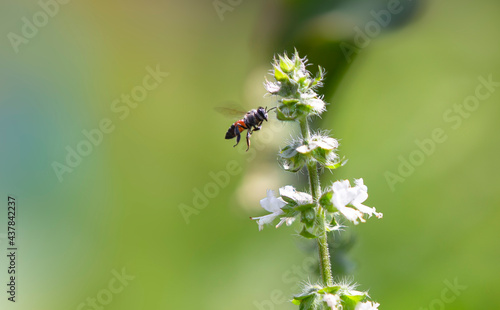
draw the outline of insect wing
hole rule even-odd
[[[232,119],[240,119],[244,117],[247,112],[245,109],[238,105],[227,105],[225,106],[219,107],[215,107],[214,110],[222,115]]]

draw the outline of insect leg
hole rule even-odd
[[[250,147],[250,139],[252,131],[253,130],[249,129],[246,136],[247,148],[246,152],[247,150],[247,153]]]
[[[239,142],[241,137],[239,128],[242,127],[238,124],[236,124],[234,131],[235,134],[237,138],[236,140],[236,144],[233,147],[237,146]]]

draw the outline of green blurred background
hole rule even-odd
[[[314,244],[296,237],[296,227],[258,229],[247,217],[265,214],[258,203],[267,188],[276,189],[289,183],[305,189],[304,174],[291,174],[278,169],[276,154],[296,128],[295,124],[279,124],[275,117],[253,136],[251,153],[221,138],[233,121],[215,112],[214,108],[236,103],[247,109],[273,104],[262,86],[274,54],[297,49],[314,64],[326,67],[328,76],[323,92],[329,109],[313,126],[328,129],[341,141],[340,154],[350,160],[346,166],[323,176],[325,184],[337,179],[363,177],[369,189],[368,205],[384,213],[384,218],[349,228],[345,235],[355,236],[350,250],[339,258],[346,269],[343,277],[359,282],[384,309],[478,309],[495,307],[494,289],[500,273],[498,173],[500,93],[495,90],[468,113],[455,110],[469,96],[474,96],[480,76],[500,81],[499,1],[401,1],[402,12],[391,16],[391,21],[348,61],[340,47],[356,45],[355,27],[362,29],[375,19],[369,12],[387,9],[386,1],[104,1],[73,1],[63,5],[44,0],[55,15],[44,20],[40,4],[35,1],[2,2],[0,13],[2,41],[0,48],[0,199],[4,200],[0,220],[0,248],[6,254],[6,195],[14,195],[18,201],[18,292],[16,304],[6,301],[7,261],[4,253],[0,258],[1,309],[296,309],[287,299],[298,290],[296,280],[314,280]],[[115,127],[59,182],[52,163],[64,164],[68,146],[74,149],[86,139],[82,131],[96,129],[104,118]],[[169,74],[127,115],[112,111],[115,100],[141,86],[148,69],[158,67]],[[397,174],[402,160],[419,150],[414,140],[430,139],[435,128],[441,128],[447,136],[401,181],[392,186],[387,181],[387,172]],[[14,47],[11,32],[21,36],[26,20],[38,19],[37,33]],[[227,163],[237,170],[226,185],[213,187],[213,175],[228,171]],[[198,191],[210,191],[204,209],[194,209]],[[456,292],[448,288],[454,281],[461,286]],[[129,278],[117,278],[116,273],[125,273]],[[182,215],[181,209],[196,213]]]

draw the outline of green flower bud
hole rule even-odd
[[[324,70],[320,68],[314,79],[310,73],[306,68],[307,59],[299,56],[296,50],[291,58],[286,55],[280,55],[274,59],[272,73],[276,82],[265,81],[265,88],[270,94],[279,96],[283,99],[278,100],[277,115],[278,119],[284,121],[293,121],[311,115],[319,115],[325,111],[325,102],[318,96],[314,90],[316,87],[321,86],[321,82],[324,76]]]
[[[367,301],[369,297],[367,293],[355,290],[355,284],[339,283],[332,286],[324,287],[317,285],[306,284],[302,293],[295,295],[292,301],[295,305],[299,305],[301,309],[334,309],[355,310],[358,305],[366,306],[370,305],[369,309],[377,309],[379,304]]]
[[[289,78],[288,75],[283,72],[280,67],[275,67],[274,70],[274,76],[276,80],[283,83],[284,82],[289,82]]]
[[[288,171],[295,172],[299,171],[306,163],[306,158],[295,149],[301,145],[301,141],[296,141],[291,144],[285,147],[281,150],[279,154],[280,158],[279,159],[280,163],[284,169]]]
[[[294,141],[289,145],[280,150],[280,154],[279,154],[281,163],[285,170],[295,172],[299,171],[307,162],[314,161],[318,163],[322,166],[329,169],[335,169],[342,165],[347,161],[341,160],[335,152],[335,150],[338,146],[338,141],[330,137],[317,134],[312,137],[309,141],[305,142],[301,139]],[[277,117],[280,117],[279,112]]]
[[[276,111],[277,119],[281,120],[282,121],[294,121],[298,118],[304,115],[303,114],[295,108],[295,105],[291,106],[281,105],[277,107]]]
[[[289,73],[293,71],[295,67],[294,64],[294,63],[286,54],[282,56],[280,54],[279,59],[279,64],[282,71],[286,73]]]

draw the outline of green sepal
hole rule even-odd
[[[321,85],[321,81],[323,80],[325,72],[323,68],[320,66],[318,66],[318,71],[315,77],[315,78],[311,84],[311,87],[313,87]]]
[[[292,301],[295,305],[299,305],[299,310],[320,310],[320,304],[318,300],[323,297],[319,296],[316,292],[311,292],[309,293],[305,293],[298,295],[294,296],[294,298]]]
[[[298,83],[304,88],[306,88],[308,83],[307,82],[307,76],[303,76],[298,79]]]
[[[287,202],[289,206],[293,207],[297,206],[297,203],[292,198],[285,196],[281,195],[280,197],[286,202]]]
[[[313,292],[304,292],[297,295],[294,295],[292,301],[295,305],[300,305],[301,302],[306,299],[315,295],[315,291],[311,291]]]
[[[288,75],[283,72],[280,67],[275,67],[274,74],[275,79],[280,82],[284,83],[289,82],[289,78]]]
[[[299,294],[297,294],[293,296],[293,300],[295,300],[299,302],[304,299],[308,297],[312,296],[322,287],[316,286],[312,286],[305,288],[303,292]]]
[[[313,82],[309,79],[305,79],[304,81],[298,80],[301,82],[301,86],[304,88],[309,88],[312,83]]]
[[[338,225],[338,224],[334,216],[332,216],[332,220],[330,222],[330,226],[335,227]]]
[[[323,194],[319,200],[319,204],[326,210],[329,212],[335,212],[335,210],[331,201],[333,195],[333,191],[328,191],[324,193]]]
[[[286,149],[285,152],[280,153],[280,157],[279,161],[281,165],[286,171],[295,172],[299,171],[304,166],[306,162],[304,158],[301,154],[297,153],[295,149]],[[294,154],[293,156],[291,155]]]
[[[294,201],[293,203],[290,203],[281,208],[284,213],[283,212],[283,217],[294,217],[300,213],[293,208],[297,205]]]
[[[280,150],[280,157],[285,158],[291,158],[297,155],[297,152],[295,147],[290,145],[287,145],[287,146]]]
[[[293,218],[291,217],[295,217],[300,213],[293,211],[287,211],[289,212],[284,212],[282,216],[280,217]]]
[[[292,121],[296,120],[297,116],[292,114],[286,114],[282,111],[281,106],[276,109],[276,116],[278,120],[285,121]]]
[[[323,149],[320,147],[316,147],[316,148],[312,150],[311,154],[314,159],[319,163],[324,166],[327,164],[328,164],[328,159],[329,155],[331,152],[331,150],[327,150]]]
[[[306,210],[301,212],[301,222],[305,224],[309,228],[313,226],[316,218],[314,209],[308,209]]]
[[[340,297],[342,301],[343,310],[355,310],[357,304],[367,298],[366,294],[361,294],[363,295],[341,295]]]
[[[289,106],[293,105],[299,102],[299,100],[297,99],[291,98],[293,99],[289,99],[283,98],[285,99],[281,99],[281,103],[284,105]]]
[[[324,164],[324,167],[329,169],[332,170],[340,167],[345,165],[347,163],[347,159],[346,159],[342,158],[344,159],[334,162],[328,162]]]
[[[292,58],[295,62],[295,67],[298,69],[302,67],[303,66],[302,61],[303,61],[300,57],[298,52],[295,48],[295,52]]]
[[[333,196],[333,191],[327,191],[323,193],[320,198],[319,201],[321,205],[328,204],[332,203],[330,202]]]
[[[311,296],[310,296],[300,301],[299,310],[316,310],[317,308],[317,306],[315,302],[315,295]]]
[[[283,72],[287,73],[291,72],[294,68],[294,63],[285,55],[283,55],[283,58],[280,54],[279,59],[279,63],[280,67]]]
[[[322,294],[331,294],[333,295],[337,293],[341,288],[340,286],[334,286],[330,287],[326,287],[318,291],[317,293]]]
[[[331,204],[325,204],[323,205],[324,204],[320,205],[328,212],[332,213],[338,211],[334,208],[333,204],[329,203]]]
[[[293,298],[292,303],[300,306],[299,309],[307,310],[310,309],[318,309],[319,304],[317,300],[322,298],[323,297],[318,294],[317,293],[318,289],[323,289],[319,286],[315,285],[316,286],[310,286],[304,289],[305,290],[301,293],[293,296]]]
[[[305,238],[309,239],[313,239],[317,238],[317,236],[313,234],[308,231],[307,230],[305,226],[304,226],[302,230],[299,234],[300,235]]]
[[[296,164],[291,163],[287,162],[286,164],[282,164],[284,169],[287,171],[292,172],[297,172],[301,170],[304,165],[304,163]]]
[[[317,205],[315,203],[312,203],[308,204],[303,204],[297,205],[294,209],[298,211],[305,211],[309,209],[313,208]]]
[[[297,103],[296,106],[295,105],[297,111],[301,113],[299,114],[305,114],[307,115],[313,112],[313,106],[310,105],[301,101],[302,102]]]

